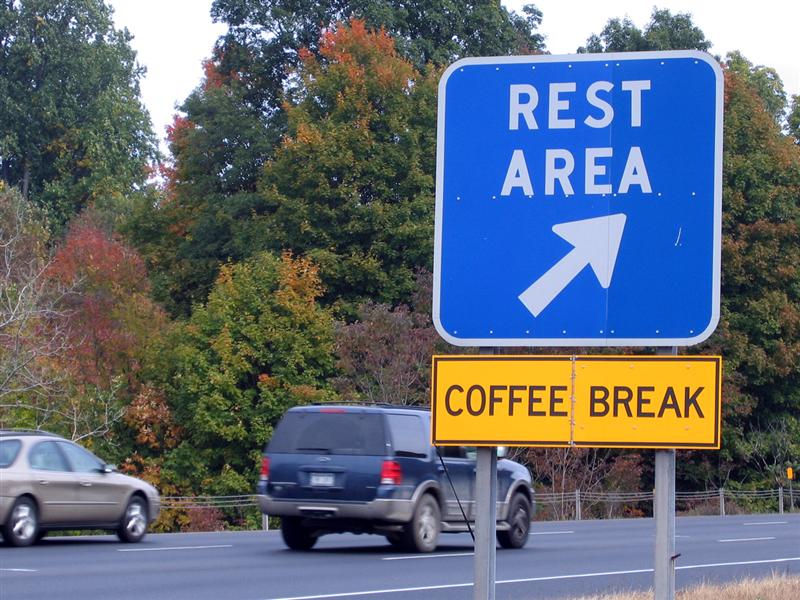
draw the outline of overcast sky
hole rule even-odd
[[[633,0],[533,0],[544,16],[540,30],[546,37],[547,49],[554,54],[570,54],[583,45],[590,34],[600,32],[609,18],[627,16],[641,29],[648,23],[654,5],[676,12],[690,12],[694,22],[713,44],[710,52],[724,56],[730,50],[740,50],[752,63],[776,68],[789,94],[800,94],[800,46],[797,35],[800,22],[800,1],[794,0],[665,0],[654,2]],[[109,0],[114,9],[116,27],[127,27],[134,37],[132,44],[138,53],[138,61],[149,70],[142,86],[143,100],[150,113],[156,133],[161,139],[178,106],[198,84],[202,75],[201,61],[210,56],[214,42],[225,30],[224,26],[212,23],[209,13],[212,0]],[[504,5],[517,11],[532,0],[503,0]]]

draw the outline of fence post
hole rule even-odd
[[[580,495],[580,489],[575,489],[575,518],[578,522],[582,519],[581,500]]]
[[[778,489],[778,494],[779,514],[783,515],[784,513],[784,488],[780,485]]]
[[[720,488],[719,491],[719,508],[720,516],[725,516],[725,505],[724,488]]]

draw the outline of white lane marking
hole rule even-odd
[[[777,539],[774,537],[757,537],[753,538],[744,538],[724,539],[716,540],[721,543],[740,542],[757,541],[772,540]]]
[[[433,590],[472,587],[474,583],[463,583],[459,584],[451,584],[432,586],[426,586],[365,591],[357,592],[349,592],[330,594],[288,597],[269,599],[270,600],[315,600],[333,598],[376,595],[382,594]]]
[[[234,546],[231,544],[222,544],[220,545],[185,546],[153,548],[118,549],[119,552],[137,552],[160,551],[185,550],[210,549],[219,548],[229,548]]]
[[[789,522],[785,521],[773,521],[771,522],[749,522],[743,523],[743,526],[748,526],[769,525],[786,524]]]
[[[732,562],[724,563],[716,563],[693,565],[685,565],[676,567],[677,570],[683,570],[720,567],[733,566],[740,566],[760,564],[767,564],[800,561],[800,556],[795,557],[747,561]]]
[[[0,568],[0,571],[7,572],[36,572],[38,571],[33,569],[15,568]]]
[[[473,583],[456,583],[439,585],[375,590],[289,597],[273,598],[266,600],[321,600],[331,598],[337,598],[367,596],[383,594],[411,592],[472,587]],[[496,584],[530,583],[531,582],[621,575],[652,573],[653,568],[645,569],[564,575],[504,580],[497,581]],[[675,567],[679,570],[760,564],[780,563],[800,561],[800,556],[785,558],[737,562],[689,565]]]
[[[469,552],[467,553],[434,554],[416,555],[403,556],[395,557],[385,557],[380,560],[386,561],[405,560],[422,559],[439,558],[452,557],[473,556],[475,552]]]
[[[533,532],[529,533],[530,536],[539,535],[552,535],[567,534],[571,534],[576,533],[573,531],[554,531],[550,532]]]

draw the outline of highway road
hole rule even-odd
[[[27,549],[0,548],[0,599],[5,600],[39,600],[46,597],[62,600],[220,600],[320,600],[327,599],[448,600],[472,598],[472,543],[468,534],[445,535],[437,552],[425,555],[405,554],[390,547],[382,537],[345,535],[324,536],[313,551],[302,553],[286,550],[277,531],[149,535],[140,545],[125,545],[112,536],[53,537]],[[652,585],[654,522],[650,519],[533,523],[529,544],[522,550],[497,551],[497,600],[546,600],[614,590],[645,589]],[[723,581],[778,572],[800,575],[800,514],[677,518],[678,588],[702,581]]]

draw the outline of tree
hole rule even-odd
[[[129,230],[136,232],[135,243],[145,253],[154,276],[155,293],[174,315],[189,316],[193,303],[204,302],[221,265],[228,261],[239,261],[268,246],[261,244],[253,247],[236,238],[238,225],[261,207],[256,191],[264,168],[287,133],[287,116],[284,110],[285,90],[295,82],[307,54],[319,57],[321,34],[336,23],[359,17],[371,28],[382,28],[398,42],[398,55],[409,59],[419,70],[431,63],[445,63],[464,55],[543,51],[543,37],[536,32],[542,14],[533,7],[526,7],[524,17],[508,12],[495,0],[485,0],[464,4],[445,0],[405,2],[394,0],[324,0],[320,2],[275,0],[218,0],[213,3],[212,16],[228,25],[228,33],[218,42],[201,85],[185,100],[171,134],[170,148],[175,161],[168,175],[168,200],[156,206],[145,206]],[[433,176],[433,160],[425,165],[427,175]],[[400,285],[407,289],[410,281],[407,276]]]
[[[637,453],[622,454],[617,451],[605,449],[571,447],[573,448],[533,448],[517,450],[518,458],[524,459],[533,474],[536,489],[553,495],[549,502],[543,504],[548,507],[555,519],[571,519],[575,517],[575,501],[572,495],[575,490],[580,490],[583,495],[582,507],[584,511],[591,511],[597,516],[610,518],[614,516],[614,504],[608,505],[608,513],[604,514],[597,509],[598,502],[587,499],[587,495],[591,498],[592,493],[616,491],[630,491],[638,485],[642,470],[642,457]],[[639,510],[628,505],[623,508],[630,513]]]
[[[747,75],[730,69],[726,73],[726,92],[723,171],[723,213],[722,300],[720,325],[717,332],[703,347],[703,351],[723,353],[725,360],[725,394],[722,459],[737,480],[768,478],[767,474],[746,468],[752,447],[746,440],[751,434],[778,431],[776,424],[784,421],[789,430],[796,430],[800,405],[800,268],[800,149],[789,136],[784,135]]]
[[[678,13],[674,15],[667,9],[654,8],[650,21],[643,31],[638,29],[627,17],[621,20],[618,18],[610,19],[599,35],[593,34],[588,38],[586,46],[579,48],[577,52],[615,52],[693,49],[705,51],[709,49],[711,44],[700,29],[694,25],[690,15],[686,13]]]
[[[72,290],[75,281],[64,281],[62,286],[52,284],[47,275],[50,266],[49,239],[43,214],[13,190],[8,190],[0,181],[0,420],[4,426],[15,425],[39,425],[45,416],[36,411],[36,407],[47,405],[39,400],[58,390],[59,376],[50,367],[50,361],[68,350],[68,332],[64,322],[65,312],[60,303]],[[27,424],[22,411],[33,421]]]
[[[800,144],[800,95],[794,95],[791,102],[788,120],[788,125],[789,133],[794,139],[796,144]]]
[[[153,377],[165,391],[175,423],[183,432],[181,443],[166,454],[163,475],[187,488],[218,494],[250,492],[260,459],[260,450],[271,435],[274,426],[286,410],[293,405],[323,400],[331,396],[326,381],[334,372],[332,323],[329,313],[316,304],[321,290],[316,268],[309,260],[284,254],[280,259],[268,253],[259,253],[244,263],[223,266],[206,305],[197,306],[187,324],[177,328],[173,338],[167,341],[164,365]]]
[[[228,32],[219,45],[224,51],[223,72],[238,72],[247,80],[253,103],[276,108],[282,99],[282,87],[291,71],[299,65],[299,52],[302,47],[316,54],[322,32],[336,23],[357,19],[364,21],[368,28],[383,29],[396,40],[400,53],[420,69],[431,63],[445,65],[460,57],[532,52],[544,50],[544,37],[536,32],[542,18],[541,12],[532,5],[525,5],[523,17],[507,10],[494,0],[480,0],[466,4],[443,0],[415,0],[408,2],[393,0],[333,0],[289,2],[285,0],[214,0],[211,13],[214,19],[228,24]]]
[[[391,38],[383,31],[369,31],[361,20],[327,32],[320,49],[321,59],[307,51],[286,105],[289,132],[272,160],[266,165],[261,183],[262,204],[253,220],[242,224],[239,245],[291,251],[314,258],[326,289],[325,300],[352,317],[356,305],[368,299],[391,305],[409,301],[414,288],[414,273],[417,268],[430,269],[432,256],[433,190],[436,74],[423,76],[396,53]]]
[[[73,439],[106,437],[122,420],[131,402],[141,389],[140,371],[147,359],[149,347],[156,343],[167,325],[163,311],[152,302],[145,264],[137,253],[99,223],[95,214],[89,211],[72,220],[65,239],[56,252],[47,274],[51,281],[62,286],[67,282],[76,281],[75,292],[63,300],[69,352],[57,357],[53,365],[62,375],[62,393],[54,402],[57,406],[53,427],[68,434]]]
[[[0,7],[0,168],[0,176],[7,185],[19,187],[24,197],[32,199],[49,212],[53,226],[58,229],[99,196],[123,197],[145,182],[147,162],[156,157],[156,148],[148,115],[139,100],[139,81],[144,71],[135,61],[135,53],[130,47],[130,33],[114,29],[109,7],[101,0],[22,0],[5,2]]]
[[[385,403],[403,405],[427,405],[430,401],[430,379],[431,357],[439,337],[430,323],[429,315],[422,315],[402,306],[392,309],[385,305],[366,303],[359,308],[357,321],[349,324],[341,322],[336,325],[336,351],[338,358],[338,367],[342,375],[335,380],[336,387],[343,397],[361,400],[371,403]]]
[[[726,60],[727,68],[744,77],[752,87],[756,90],[764,105],[765,110],[773,117],[778,124],[783,124],[785,120],[785,112],[787,100],[782,81],[774,68],[762,66],[755,66],[738,51],[728,53]]]

